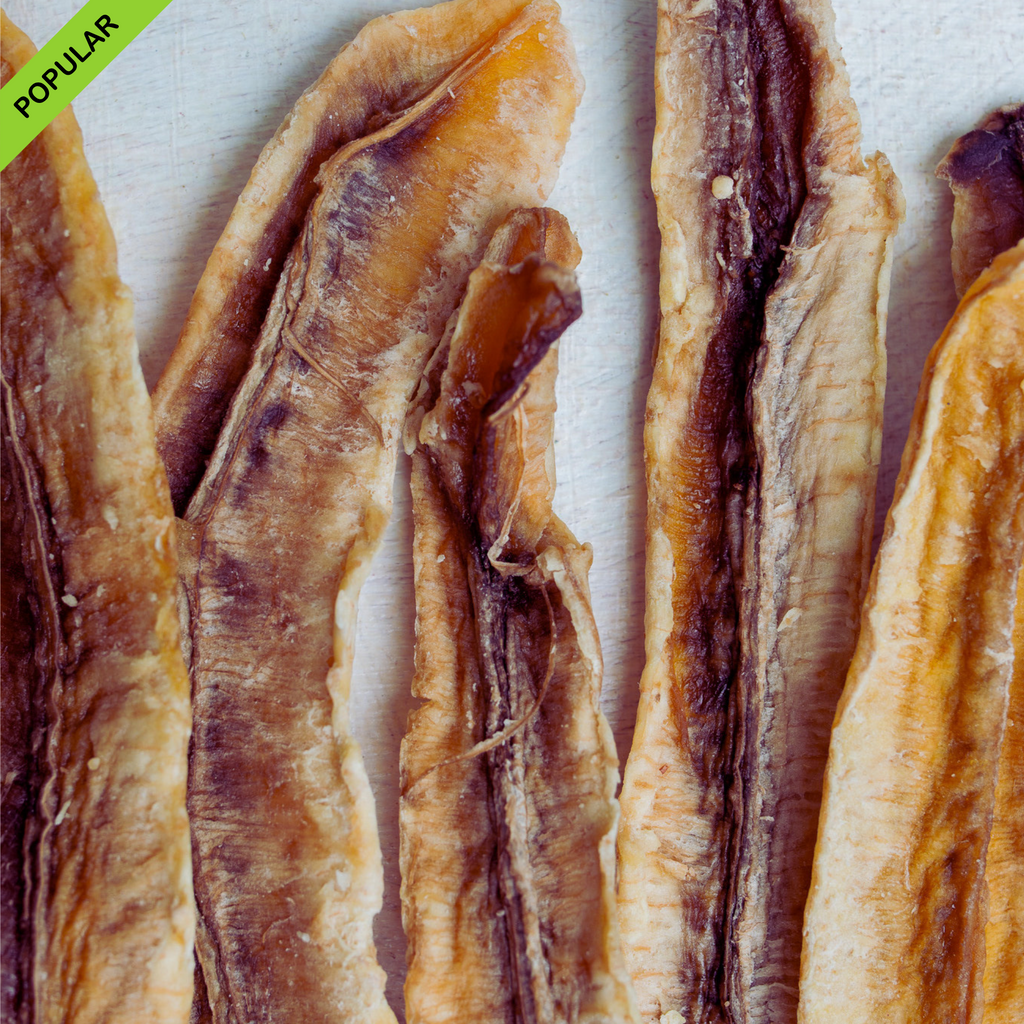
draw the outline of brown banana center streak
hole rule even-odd
[[[501,473],[502,451],[522,443],[520,424],[511,425],[516,441],[499,436],[510,416],[518,416],[529,374],[568,325],[580,315],[579,297],[551,293],[538,310],[530,311],[521,326],[521,340],[505,351],[513,358],[499,370],[475,431],[468,474],[453,479],[430,453],[448,509],[448,520],[456,525],[461,558],[466,568],[475,623],[480,680],[479,709],[485,736],[470,749],[444,763],[482,756],[487,782],[488,808],[497,847],[491,870],[492,893],[504,922],[507,962],[513,997],[513,1019],[519,1024],[556,1024],[556,1008],[537,892],[533,877],[528,809],[529,736],[526,727],[540,708],[552,677],[557,644],[555,614],[547,582],[537,575],[533,547],[513,555],[515,562],[502,559],[510,527],[519,510],[518,489],[498,523],[484,506],[496,475]],[[538,655],[538,642],[547,630],[547,656]],[[430,769],[412,785],[422,782],[434,769]]]
[[[554,614],[545,582],[539,585],[549,619],[549,651],[547,675],[538,683],[521,648],[520,629],[531,626],[528,610],[537,603],[530,593],[536,587],[522,573],[502,574],[491,561],[491,548],[477,524],[451,506],[451,494],[444,492],[452,522],[462,522],[458,543],[467,572],[476,625],[485,737],[465,752],[434,765],[408,786],[410,791],[443,765],[480,756],[484,759],[490,817],[497,840],[497,857],[492,876],[496,899],[504,918],[509,970],[512,980],[515,1021],[525,1024],[546,1024],[555,1020],[550,976],[540,935],[538,905],[531,877],[526,810],[526,765],[524,728],[539,709],[551,678],[556,641]],[[489,426],[501,417],[500,413],[488,419]]]
[[[533,885],[528,845],[525,783],[526,739],[519,731],[485,754],[490,816],[499,842],[496,869],[498,894],[503,907],[517,1022],[546,1022],[554,1020],[550,974],[541,940],[537,899]],[[469,575],[480,639],[487,736],[494,736],[513,723],[528,716],[543,694],[520,651],[516,616],[508,614],[508,609],[530,599],[525,594],[528,585],[519,577],[502,578],[488,563],[485,549],[478,545]]]
[[[719,948],[708,1003],[720,1000],[729,1020],[730,983],[737,954],[733,930],[741,912],[743,895],[737,883],[738,865],[746,838],[744,783],[758,754],[745,743],[758,708],[748,699],[748,685],[741,674],[738,634],[744,544],[757,544],[757,537],[743,534],[744,511],[756,497],[760,475],[751,434],[749,389],[763,332],[765,300],[774,285],[806,193],[801,148],[810,84],[803,56],[788,32],[777,0],[735,0],[719,4],[716,38],[708,58],[716,68],[728,112],[724,121],[708,127],[709,177],[726,173],[735,179],[738,200],[719,221],[720,287],[727,295],[719,325],[710,344],[698,394],[681,448],[696,447],[711,455],[703,468],[717,488],[718,506],[708,518],[709,539],[714,548],[713,569],[703,584],[699,615],[675,616],[691,650],[704,654],[690,704],[702,714],[696,751],[708,788],[724,787],[723,837],[727,844],[725,906],[719,907],[713,926]]]
[[[63,590],[59,544],[49,524],[49,508],[39,469],[20,437],[16,391],[4,376],[2,428],[4,573],[4,731],[5,762],[18,765],[3,778],[3,843],[10,849],[20,849],[20,878],[4,878],[3,930],[6,962],[3,970],[4,1005],[17,1008],[19,1022],[34,1020],[33,972],[37,906],[44,881],[40,845],[44,826],[42,802],[45,784],[54,772],[46,756],[54,724],[49,711],[50,695],[56,677],[67,669],[57,594]],[[12,870],[17,860],[4,860],[5,874]]]

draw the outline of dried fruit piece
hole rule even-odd
[[[801,1021],[977,1022],[982,1019],[986,902],[985,868],[1014,656],[1013,632],[1024,536],[1024,243],[998,258],[972,285],[927,363],[895,496],[874,569],[857,647],[833,731],[812,887],[807,906],[800,997]]]
[[[182,513],[201,477],[218,436],[232,396],[246,370],[286,258],[300,232],[309,207],[317,193],[316,177],[322,164],[340,148],[392,122],[476,52],[490,44],[527,5],[528,0],[455,0],[432,7],[388,15],[371,21],[336,57],[296,104],[261,155],[198,284],[182,334],[153,394],[159,450],[167,465],[175,507]]]
[[[489,236],[513,206],[539,201],[551,186],[579,95],[579,81],[572,50],[554,4],[537,0],[501,35],[395,122],[338,152],[320,171],[320,191],[286,265],[247,374],[235,397],[210,466],[185,516],[194,534],[195,569],[185,574],[190,621],[195,728],[189,785],[199,913],[198,949],[215,1021],[317,1020],[392,1021],[383,997],[383,974],[375,962],[371,920],[381,905],[382,877],[372,798],[347,718],[357,595],[388,520],[397,444],[407,402]]]
[[[452,323],[445,375],[422,400],[432,407],[421,422],[413,464],[417,646],[414,694],[427,702],[412,714],[402,749],[402,827],[403,919],[409,942],[406,1006],[410,1024],[480,1020],[518,1022],[635,1021],[635,1008],[619,945],[614,909],[615,754],[612,736],[598,705],[601,659],[586,578],[592,556],[551,512],[554,483],[552,436],[557,337],[581,311],[573,273],[580,253],[563,217],[551,211],[520,211],[497,233],[480,267],[473,273],[458,319]]]
[[[20,1022],[152,1021],[156,1024],[184,1024],[191,1004],[194,915],[185,786],[190,717],[188,682],[179,646],[173,516],[164,472],[155,450],[151,409],[139,367],[130,294],[117,276],[114,240],[85,160],[78,126],[67,108],[5,169],[2,176],[3,558],[3,1019]],[[36,53],[30,41],[0,12],[3,84]]]
[[[984,1017],[986,1024],[1024,1018],[1024,905],[1019,897],[1024,888],[1024,573],[1018,579],[1014,632],[1014,667],[1011,679],[1006,728],[999,758],[992,830],[987,852],[985,873],[989,918],[985,933]],[[1010,248],[1024,237],[1024,106],[993,112],[980,128],[957,140],[937,172],[949,180],[955,196],[953,227],[953,262],[958,292],[963,292],[998,251]]]
[[[988,893],[988,921],[985,928],[984,1013],[983,1024],[995,1024],[1024,1018],[1024,902],[1021,897],[1024,887],[1024,570],[1018,576],[1013,638],[1013,668],[1009,690],[1006,725],[999,757],[992,829],[986,857],[985,877]]]
[[[953,242],[952,257],[954,279],[958,297],[962,297],[981,271],[989,265],[994,257],[1015,245],[1024,234],[1024,104],[995,111],[976,129],[959,138],[938,167],[937,175],[947,179],[954,194]]]
[[[658,114],[652,175],[662,232],[661,335],[647,411],[647,653],[636,731],[623,787],[619,903],[626,954],[645,1022],[676,1011],[692,1022],[792,1020],[795,1016],[801,925],[832,715],[854,644],[859,603],[866,581],[884,385],[884,326],[892,236],[903,212],[897,184],[883,156],[863,163],[858,149],[859,125],[825,3],[661,0],[656,75]]]

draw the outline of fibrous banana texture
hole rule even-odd
[[[959,138],[938,167],[937,174],[948,180],[954,195],[953,242],[952,256],[954,280],[958,297],[962,297],[981,271],[987,267],[995,256],[1014,246],[1024,235],[1024,104],[997,110],[987,117],[979,128]]]
[[[985,955],[983,1024],[995,1024],[1024,1018],[1024,833],[1024,571],[1019,571],[1013,631],[1013,664],[1008,699],[1006,725],[999,756],[992,828],[986,857],[985,878],[988,894],[988,919],[984,935]]]
[[[997,793],[1021,783],[1003,774],[999,750],[1019,759],[1019,724],[1008,730],[1007,715],[1020,630],[1017,612],[1024,536],[1024,253],[1023,243],[1001,256],[972,284],[926,365],[910,434],[864,610],[862,628],[833,731],[811,893],[808,900],[801,982],[800,1021],[896,1024],[1009,1020],[1015,1016],[986,1015],[985,996],[1003,983],[988,976],[986,863]]]
[[[1024,1018],[1024,868],[1024,573],[1018,579],[1014,629],[1014,665],[1011,679],[1005,732],[1000,750],[991,836],[986,856],[985,877],[988,894],[988,921],[985,932],[984,1021],[989,1024]],[[938,174],[948,178],[954,193],[953,256],[956,282],[961,293],[990,262],[998,247],[1010,248],[1024,237],[1024,106],[996,111],[986,119],[982,127],[960,138],[940,166]]]
[[[286,259],[300,233],[308,210],[318,191],[317,178],[321,165],[342,147],[380,129],[397,118],[477,52],[493,43],[527,5],[529,0],[456,0],[431,7],[388,15],[371,21],[338,55],[299,100],[261,154],[199,281],[179,340],[153,395],[159,451],[166,463],[176,510],[182,514],[203,473],[219,434],[231,398],[250,363],[254,347]]]
[[[592,555],[551,512],[555,484],[552,445],[557,338],[581,311],[573,272],[580,252],[563,217],[551,210],[516,213],[497,233],[471,282],[429,386],[420,391],[426,415],[412,422],[414,515],[417,642],[413,694],[426,702],[412,714],[402,749],[401,844],[403,919],[410,946],[405,1008],[411,1024],[482,1020],[512,1024],[635,1021],[635,1007],[619,944],[614,892],[617,767],[613,739],[598,705],[602,661],[586,583]]]
[[[137,358],[131,296],[117,274],[114,240],[84,156],[79,128],[68,107],[10,164],[2,174],[2,536],[3,540],[2,743],[2,1017],[13,1024],[185,1023],[191,1002],[195,917],[185,793],[190,718],[188,681],[179,643],[174,522],[166,478],[155,448],[152,412]],[[30,41],[1,13],[3,85],[36,53]]]
[[[622,790],[619,906],[625,951],[645,1023],[676,1013],[692,1024],[723,1021],[784,1022],[795,1020],[802,921],[831,721],[852,652],[867,573],[884,388],[884,334],[892,238],[903,211],[898,185],[884,157],[861,160],[858,121],[826,4],[813,0],[661,0],[656,68],[657,122],[652,176],[662,234],[661,293],[662,326],[644,429],[648,495],[646,656],[636,730]]]
[[[1014,666],[1011,679],[1006,728],[1000,752],[992,830],[987,853],[985,874],[988,891],[988,921],[985,934],[984,1024],[1024,1018],[1024,856],[1024,574],[1019,575],[1014,628]],[[980,128],[960,138],[939,167],[939,175],[948,178],[954,194],[953,243],[954,276],[960,296],[999,251],[1010,248],[1024,237],[1024,106],[993,111]]]
[[[407,403],[488,239],[512,207],[540,201],[552,185],[581,88],[573,54],[555,5],[539,0],[398,119],[336,153],[318,172],[319,191],[285,266],[247,372],[234,398],[206,475],[186,511],[194,562],[183,575],[188,604],[195,725],[189,784],[199,918],[197,948],[214,1021],[225,1023],[288,1020],[391,1021],[372,941],[372,918],[381,906],[382,876],[372,797],[347,717],[357,596],[390,514],[396,451]]]

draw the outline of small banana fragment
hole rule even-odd
[[[978,128],[959,138],[937,168],[937,175],[948,180],[954,196],[953,241],[952,256],[954,280],[958,297],[962,297],[981,271],[987,267],[995,256],[1013,247],[1024,234],[1024,104],[996,110],[988,116]]]

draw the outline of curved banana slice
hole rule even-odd
[[[357,597],[389,517],[397,447],[409,399],[489,236],[514,206],[541,201],[552,185],[581,89],[570,42],[553,3],[536,0],[502,33],[395,121],[344,148],[321,167],[317,197],[288,259],[245,378],[238,389],[208,469],[186,512],[195,562],[185,576],[190,629],[195,732],[188,779],[199,921],[197,944],[213,1017],[218,1023],[293,1020],[391,1021],[373,943],[371,920],[380,907],[383,885],[373,801],[347,715]]]
[[[968,291],[929,359],[862,619],[862,628],[833,731],[812,885],[806,912],[800,998],[801,1022],[974,1022],[982,1019],[987,909],[986,864],[1014,663],[1015,612],[1024,541],[1024,253],[1024,242],[995,260]]]
[[[183,330],[153,395],[158,448],[167,466],[175,508],[182,513],[204,472],[234,392],[246,371],[286,258],[299,235],[308,210],[318,191],[316,177],[322,165],[339,149],[374,132],[401,116],[475,53],[490,45],[526,7],[529,0],[453,0],[431,7],[388,15],[369,22],[350,44],[345,45],[316,82],[301,97],[260,156],[198,283]]]
[[[174,522],[167,483],[154,443],[152,412],[138,362],[131,296],[117,274],[114,239],[83,154],[81,134],[69,107],[2,171],[3,612],[3,739],[2,1018],[16,1024],[97,1024],[102,1021],[185,1024],[192,999],[194,911],[185,791],[190,724],[189,687],[179,643]],[[3,84],[36,53],[30,41],[1,12]]]
[[[984,1024],[1024,1018],[1024,847],[1024,573],[1018,579],[1014,632],[1014,668],[1011,682],[1006,727],[999,758],[993,821],[985,867],[989,917],[985,933]],[[960,295],[999,252],[1012,247],[1024,237],[1024,106],[994,111],[979,128],[958,139],[938,169],[939,176],[949,179],[954,196],[953,249],[954,278]]]

